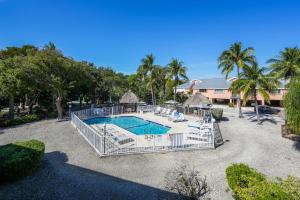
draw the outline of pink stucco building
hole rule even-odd
[[[176,92],[193,93],[200,92],[205,96],[213,103],[219,103],[228,104],[229,102],[236,103],[236,96],[232,94],[232,93],[229,89],[231,82],[235,80],[234,78],[226,80],[227,79],[221,78],[210,78],[212,79],[208,79],[194,80],[190,82],[183,84],[179,86],[178,87]],[[284,94],[288,91],[287,90],[283,83],[277,89],[271,92],[270,93],[270,105],[275,106],[281,106]],[[259,104],[263,105],[266,104],[263,99],[261,95],[258,94],[258,96]],[[253,99],[249,98],[247,102],[246,101],[247,105],[250,105],[253,101]]]

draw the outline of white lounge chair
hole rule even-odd
[[[158,115],[162,115],[166,114],[167,110],[166,108],[162,108],[161,112],[159,113],[158,114]]]
[[[155,108],[154,113],[155,114],[159,114],[161,112],[162,108],[158,106],[158,107]]]
[[[160,116],[166,117],[170,116],[172,112],[172,110],[171,109],[167,109],[167,111],[163,114]]]
[[[185,121],[185,117],[183,113],[180,113],[178,114],[173,117],[172,118],[173,123],[174,122],[178,122]]]

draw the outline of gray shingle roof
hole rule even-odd
[[[230,87],[231,83],[231,81],[224,78],[211,78],[209,79],[202,79],[197,82],[196,83],[193,88],[194,89],[227,89]],[[190,82],[183,84],[177,87],[179,89],[188,89],[191,87],[192,83]],[[280,86],[279,84],[278,88],[286,88],[284,82],[280,82]]]
[[[196,83],[193,88],[194,89],[225,89],[230,87],[231,82],[223,78],[213,78],[209,79],[202,79],[197,82]],[[183,84],[179,86],[178,85],[178,89],[187,89],[191,87],[192,83],[190,82]]]
[[[231,82],[223,78],[213,78],[209,79],[202,79],[197,83],[195,84],[194,89],[226,89],[230,87],[231,83]]]
[[[178,86],[177,85],[177,89],[187,89],[193,84],[191,82],[187,82],[187,83],[182,84]]]

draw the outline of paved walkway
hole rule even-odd
[[[280,124],[268,121],[260,125],[250,121],[247,117],[240,119],[234,114],[225,114],[226,119],[220,125],[223,137],[227,142],[216,150],[204,150],[137,155],[116,157],[98,158],[92,149],[68,122],[44,121],[8,129],[0,130],[0,145],[18,140],[37,139],[46,142],[46,158],[44,164],[37,173],[18,182],[0,187],[0,199],[99,199],[103,200],[122,199],[176,199],[177,195],[167,192],[163,188],[165,175],[167,171],[180,163],[184,162],[196,167],[202,174],[207,176],[208,183],[212,190],[210,198],[220,200],[232,199],[230,192],[226,192],[227,186],[225,175],[225,169],[232,162],[244,162],[266,174],[271,178],[277,176],[284,177],[289,174],[300,177],[300,145],[280,137]]]

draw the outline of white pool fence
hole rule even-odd
[[[113,106],[115,107],[93,108],[72,112],[71,115],[71,123],[91,146],[92,146],[99,156],[122,155],[129,154],[148,153],[152,152],[173,151],[180,150],[203,149],[215,149],[215,138],[214,133],[215,127],[210,133],[205,140],[199,142],[199,140],[192,143],[185,143],[185,138],[190,137],[187,133],[183,133],[167,134],[167,137],[158,137],[155,135],[148,135],[147,137],[151,140],[150,145],[141,146],[141,144],[137,144],[138,140],[133,142],[132,145],[122,145],[125,143],[130,143],[130,141],[123,140],[120,142],[113,133],[111,133],[109,129],[94,129],[89,125],[84,122],[84,120],[93,118],[97,117],[112,116],[116,115],[123,114],[123,110],[122,106]],[[143,109],[143,112],[153,112],[155,108],[154,106],[147,106],[145,107],[138,107],[137,111],[139,112]]]

